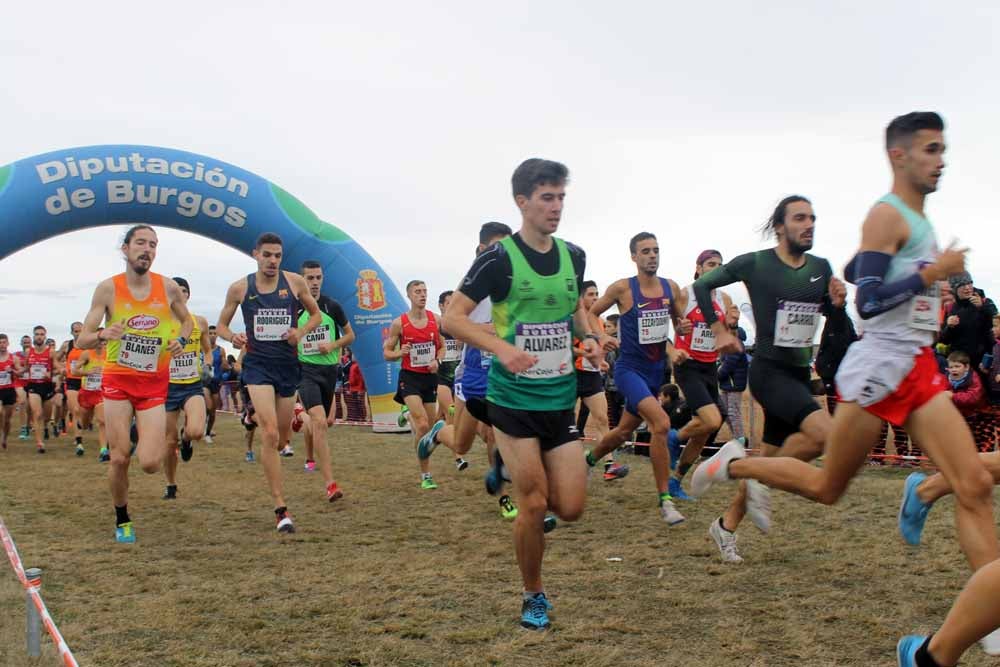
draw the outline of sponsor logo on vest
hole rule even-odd
[[[126,323],[128,328],[139,330],[150,330],[156,328],[160,322],[158,318],[154,316],[141,314],[131,317]]]

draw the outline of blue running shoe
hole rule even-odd
[[[438,444],[435,440],[436,435],[447,423],[443,420],[438,420],[431,428],[418,442],[418,459],[423,460],[430,458],[431,454]]]
[[[245,455],[245,461],[248,463],[254,463],[255,459],[254,452],[248,450]]]
[[[926,640],[926,636],[911,635],[902,637],[897,644],[896,654],[898,667],[916,667],[916,662],[915,655],[917,651],[923,644]]]
[[[691,497],[683,490],[681,481],[671,476],[668,483],[668,492],[672,499],[683,501],[694,501],[694,498]]]
[[[676,469],[682,451],[682,447],[678,431],[675,429],[670,429],[668,433],[668,449],[670,456],[670,470]]]
[[[132,522],[128,522],[117,525],[116,530],[116,541],[119,543],[134,543],[136,540]]]
[[[902,501],[898,515],[898,524],[899,530],[906,543],[915,546],[920,544],[922,531],[931,505],[921,502],[916,492],[917,487],[926,477],[925,473],[914,472],[905,479]]]
[[[523,600],[521,626],[526,629],[533,630],[544,630],[550,628],[550,623],[547,612],[551,607],[546,598],[544,592],[539,592],[530,597]]]

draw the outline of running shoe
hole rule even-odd
[[[174,500],[177,498],[176,491],[176,487],[167,486],[165,491],[161,499],[168,500]]]
[[[1000,655],[1000,628],[983,637],[980,641],[981,646],[986,654],[993,656],[997,656]]]
[[[76,456],[81,457],[85,454],[85,450],[82,444],[78,444],[76,447],[75,452]]]
[[[214,442],[213,438],[211,434],[206,434],[203,439],[206,444],[214,444]]]
[[[99,454],[99,462],[106,462],[110,461],[110,455],[108,447],[101,447]]]
[[[290,444],[284,447],[278,454],[282,457],[290,457],[294,456],[294,451]]]
[[[747,515],[758,529],[765,534],[769,532],[771,525],[770,491],[768,487],[756,480],[747,480],[747,492],[746,509]]]
[[[926,636],[909,635],[903,637],[898,641],[896,651],[898,667],[916,667],[916,660],[915,656],[917,651],[923,644],[927,640]]]
[[[329,502],[333,502],[343,497],[343,493],[334,480],[326,488],[326,497]]]
[[[43,436],[43,440],[47,441],[47,439],[48,441],[50,436],[49,433],[49,429],[47,425],[44,427]]]
[[[307,460],[304,465],[304,472],[316,472],[316,466],[315,461],[311,460]]]
[[[119,543],[134,543],[136,540],[132,522],[130,520],[129,522],[118,524],[116,528],[116,541]]]
[[[721,518],[712,522],[708,531],[709,535],[715,542],[720,552],[723,562],[732,563],[742,563],[744,560],[739,553],[736,545],[737,539],[736,533],[724,529],[721,525]]]
[[[295,528],[291,516],[286,510],[280,514],[276,515],[276,528],[279,533],[295,533]]]
[[[193,453],[193,445],[191,441],[185,439],[181,441],[180,448],[180,454],[181,460],[185,462],[189,461],[192,457]]]
[[[39,454],[44,454],[46,451],[45,447],[41,444],[37,444],[39,445],[36,445],[36,452]]]
[[[555,529],[558,523],[556,517],[550,514],[545,516],[543,523],[543,532],[548,533]]]
[[[620,464],[612,463],[604,469],[603,478],[606,481],[611,481],[624,478],[629,474],[630,470],[629,466],[625,464]]]
[[[19,434],[18,438],[21,440],[27,440],[29,437],[29,432],[28,427],[22,427]]]
[[[544,630],[550,628],[550,622],[547,613],[550,607],[544,592],[538,592],[531,596],[523,599],[522,610],[521,627],[531,630]]]
[[[253,451],[247,451],[245,455],[245,462],[249,463],[253,463],[255,462],[255,458],[254,453]]]
[[[744,458],[746,454],[742,444],[737,440],[731,440],[724,445],[712,456],[696,468],[692,476],[691,482],[692,496],[697,498],[703,495],[711,486],[714,482],[731,480],[728,474],[729,463],[734,460]]]
[[[408,422],[408,415],[409,411],[408,407],[404,405],[402,408],[400,413],[397,418],[397,427],[403,428],[407,426]]]
[[[427,490],[434,490],[438,488],[432,477],[428,474],[422,478],[421,484],[421,488]]]
[[[669,526],[677,525],[685,521],[685,517],[676,509],[671,499],[667,498],[661,498],[659,506],[659,510],[662,518]]]
[[[902,499],[898,516],[898,530],[908,545],[917,546],[921,543],[922,531],[931,506],[922,502],[917,495],[917,487],[927,477],[924,473],[914,472],[905,479]]]
[[[516,518],[518,514],[518,510],[511,499],[509,495],[503,495],[499,500],[500,511],[503,518],[508,520],[512,520]]]
[[[458,471],[463,471],[467,469],[469,465],[468,462],[461,457],[457,457],[455,460],[455,466]]]
[[[675,478],[671,476],[668,482],[668,491],[672,499],[683,501],[693,501],[694,499],[683,490],[681,480]]]
[[[444,420],[438,420],[424,436],[422,436],[418,442],[418,459],[423,460],[428,459],[438,444],[435,440],[438,433],[446,424]]]
[[[682,446],[678,431],[675,429],[670,429],[668,432],[668,449],[670,457],[670,469],[675,470],[678,463],[682,452]]]

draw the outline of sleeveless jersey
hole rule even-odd
[[[65,362],[66,366],[65,375],[66,379],[79,379],[79,376],[73,373],[71,369],[72,363],[78,359],[82,353],[82,350],[75,346],[74,341],[69,341],[69,349],[67,353]]]
[[[221,348],[217,347],[212,352],[212,362],[213,378],[217,380],[222,380],[222,356],[223,352]]]
[[[164,276],[149,272],[151,285],[149,295],[143,300],[136,299],[129,290],[124,272],[113,277],[115,296],[109,323],[123,322],[124,332],[121,340],[108,340],[104,373],[120,377],[129,376],[140,381],[167,383],[169,376],[169,355],[167,344],[174,329],[174,323],[165,290]]]
[[[669,282],[663,278],[659,278],[663,296],[659,297],[647,297],[642,294],[637,277],[630,277],[629,284],[633,300],[633,306],[619,317],[619,330],[620,352],[616,364],[633,369],[651,377],[655,375],[662,377],[666,358],[666,343],[670,333],[672,298],[672,293]]]
[[[0,361],[0,390],[5,390],[14,387],[15,375],[14,363],[13,360],[12,355],[8,354],[6,359]]]
[[[53,381],[53,357],[52,350],[46,346],[40,354],[33,346],[29,351],[27,360],[28,378],[27,380],[29,384],[41,384],[48,383]]]
[[[193,384],[200,381],[202,371],[201,344],[202,332],[195,317],[191,314],[193,327],[187,344],[179,355],[170,359],[169,371],[171,384]],[[179,323],[175,322],[177,332],[179,336]]]
[[[593,364],[585,357],[576,355],[574,363],[577,372],[590,372],[588,373],[600,372],[599,368],[595,368]],[[583,341],[574,337],[574,348],[582,348]],[[603,333],[604,327],[604,321],[602,318],[598,318],[601,326],[601,333]]]
[[[462,384],[462,392],[467,397],[484,398],[486,394],[487,382],[487,375],[492,362],[492,354],[481,350],[467,343],[462,350],[462,359],[455,373],[456,382],[460,380]],[[492,323],[492,302],[488,296],[478,303],[469,315],[470,322],[480,324]]]
[[[511,236],[500,240],[510,258],[512,270],[511,287],[507,297],[492,304],[492,317],[498,336],[519,349],[535,356],[538,360],[532,367],[515,375],[500,364],[491,364],[488,379],[487,399],[491,402],[510,409],[530,411],[572,410],[576,401],[576,386],[572,350],[572,321],[579,299],[577,279],[569,251],[563,240],[552,237],[559,259],[559,269],[551,276],[541,276],[534,270]]]
[[[718,353],[715,348],[715,334],[707,324],[704,316],[697,303],[692,287],[690,285],[685,288],[688,298],[687,308],[683,316],[692,322],[692,332],[686,336],[678,333],[675,348],[687,351],[691,359],[705,363],[715,363],[718,359]],[[724,320],[724,313],[719,303],[713,299],[712,306],[717,320]]]
[[[439,330],[434,314],[426,310],[427,324],[424,328],[417,328],[411,321],[407,312],[401,316],[401,326],[400,345],[409,344],[411,348],[409,354],[402,357],[402,368],[406,370],[421,373],[430,373],[429,367],[431,362],[436,358],[437,348],[437,341]]]
[[[97,392],[101,390],[104,361],[100,356],[95,353],[88,356],[88,360],[83,366],[78,369],[81,373],[81,389],[85,391]],[[101,372],[86,374],[82,374],[96,368],[101,370]]]
[[[248,274],[247,279],[247,290],[241,306],[248,341],[247,358],[275,361],[290,364],[297,363],[297,348],[287,344],[287,332],[293,325],[295,315],[300,307],[299,301],[293,293],[283,271],[279,271],[277,285],[274,291],[266,294],[258,292],[256,281],[256,274]]]
[[[864,321],[864,336],[870,336],[899,344],[909,344],[924,347],[932,345],[939,330],[941,302],[939,288],[933,285],[907,302]],[[892,206],[902,215],[910,230],[909,239],[902,249],[892,257],[885,278],[886,283],[895,282],[917,272],[926,265],[935,261],[939,249],[933,227],[927,219],[911,209],[896,194],[887,194],[878,201]]]
[[[320,305],[321,324],[301,339],[298,345],[298,358],[301,363],[306,363],[325,366],[331,366],[339,363],[342,348],[337,348],[323,355],[318,348],[321,343],[333,343],[341,337],[336,321],[324,309],[323,304]],[[298,319],[297,326],[302,329],[310,318],[308,311],[303,311]],[[326,297],[322,295],[317,299],[318,303]]]

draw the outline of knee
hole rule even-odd
[[[666,437],[670,429],[670,423],[669,418],[664,415],[662,416],[664,417],[655,419],[651,422],[647,422],[647,425],[650,431],[651,435]]]
[[[411,412],[411,425],[415,432],[420,436],[424,435],[430,430],[430,426],[425,415],[416,416]]]
[[[563,503],[558,507],[552,509],[560,519],[567,522],[574,522],[582,517],[584,509],[584,503],[581,498],[581,501],[572,503]]]
[[[717,412],[715,412],[703,419],[703,431],[706,433],[712,433],[721,428],[722,422],[722,416]]]
[[[161,462],[154,460],[148,460],[139,462],[144,473],[149,474],[154,474],[159,472],[161,468]]]
[[[518,515],[535,516],[544,516],[548,508],[548,501],[544,494],[539,491],[534,491],[520,494],[518,498]]]
[[[845,492],[847,487],[847,483],[832,482],[824,480],[814,494],[814,499],[820,503],[829,506],[833,505],[838,502]]]
[[[962,475],[954,488],[957,501],[965,506],[983,504],[990,505],[992,500],[993,477],[987,470],[980,468],[977,472]]]
[[[130,460],[129,456],[115,450],[110,453],[110,465],[114,468],[127,468],[129,464]]]
[[[279,431],[276,425],[272,423],[267,425],[259,424],[258,425],[262,438],[270,441],[277,441],[279,437]]]
[[[185,435],[188,440],[199,440],[205,436],[205,429],[204,424],[200,425],[185,425]]]

